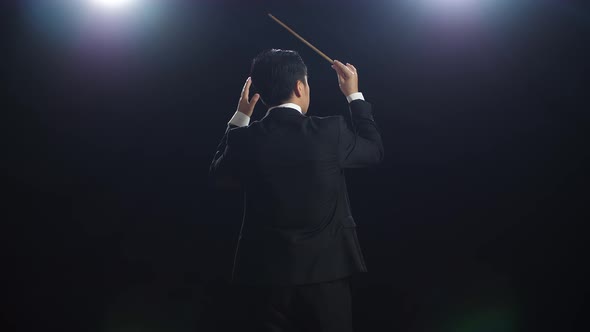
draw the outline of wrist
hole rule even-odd
[[[360,92],[357,92],[350,94],[346,96],[347,100],[349,103],[355,100],[364,100],[364,97],[362,93]]]
[[[233,117],[232,117],[228,123],[236,126],[241,127],[248,126],[250,121],[250,116],[242,112],[238,111],[236,111],[236,112]]]
[[[236,111],[246,116],[251,117],[252,115],[252,113],[248,114],[247,112],[240,110],[238,110]]]

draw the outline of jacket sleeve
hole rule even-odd
[[[235,133],[235,129],[239,127],[229,124],[221,141],[218,146],[212,162],[209,169],[209,174],[216,186],[223,187],[235,187],[239,185],[238,169],[238,163],[240,150],[233,141],[233,137]]]
[[[349,104],[351,116],[351,121],[347,122],[344,117],[338,115],[339,121],[339,130],[338,145],[339,163],[342,168],[355,168],[371,166],[378,164],[383,158],[384,153],[381,136],[373,117],[371,104],[363,100],[354,100]]]

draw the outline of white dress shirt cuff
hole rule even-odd
[[[233,116],[228,123],[229,126],[229,124],[234,125],[240,127],[248,126],[250,121],[250,117],[241,112],[237,111],[236,112]]]
[[[365,100],[363,94],[360,92],[356,92],[358,93],[353,93],[350,95],[346,97],[348,102],[350,103],[351,102],[358,99],[363,100]]]

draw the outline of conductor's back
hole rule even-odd
[[[306,66],[295,51],[271,50],[262,53],[253,61],[251,75],[244,87],[237,111],[231,120],[211,165],[211,171],[220,184],[240,183],[245,195],[245,211],[235,256],[232,279],[240,284],[278,286],[289,286],[319,284],[349,277],[356,272],[367,271],[356,233],[356,225],[350,209],[344,172],[345,168],[374,166],[382,160],[383,150],[381,138],[373,117],[371,106],[358,91],[358,74],[354,66],[336,61],[332,67],[336,70],[341,89],[349,103],[348,109],[344,105],[334,112],[339,115],[324,117],[306,116],[310,94]],[[259,97],[270,108],[260,121],[248,122]],[[249,90],[252,83],[259,92],[249,100]]]

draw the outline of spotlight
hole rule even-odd
[[[422,0],[422,5],[426,7],[430,7],[435,10],[444,11],[451,11],[464,10],[478,6],[485,1],[481,0]]]
[[[104,10],[113,11],[117,11],[129,9],[131,7],[136,4],[137,0],[89,0],[90,2],[95,8]]]
[[[482,1],[472,0],[431,0],[432,3],[444,6],[462,6],[469,5],[474,3],[481,2]]]
[[[429,11],[433,14],[446,16],[447,15],[453,15],[477,14],[484,10],[491,5],[500,1],[505,1],[503,0],[432,0],[416,0],[411,2],[416,3],[425,10]]]

